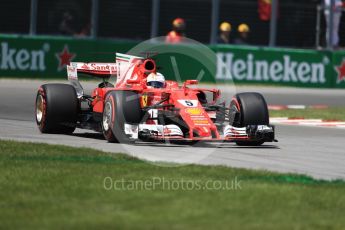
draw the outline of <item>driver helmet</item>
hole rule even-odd
[[[163,88],[165,85],[165,78],[162,74],[157,72],[158,73],[150,73],[147,78],[147,86],[149,86],[155,88]]]

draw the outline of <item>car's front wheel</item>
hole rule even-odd
[[[230,104],[230,113],[237,114],[232,120],[232,125],[235,127],[245,127],[249,125],[269,125],[269,114],[267,104],[264,98],[261,94],[249,92],[250,93],[240,93],[235,95]],[[254,140],[252,141],[237,141],[236,144],[240,146],[257,146],[261,145],[265,142],[261,140]]]
[[[106,140],[110,142],[115,142],[126,143],[130,141],[129,137],[125,133],[124,129],[126,123],[133,124],[139,124],[142,119],[142,111],[140,105],[139,96],[136,92],[128,91],[110,91],[107,95],[105,100],[103,114],[102,125],[103,134]]]

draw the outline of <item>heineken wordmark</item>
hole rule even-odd
[[[258,82],[293,83],[317,83],[321,84],[326,82],[325,72],[325,64],[321,62],[319,63],[314,63],[302,61],[302,62],[295,61],[291,59],[290,54],[282,55],[281,58],[270,62],[267,60],[257,60],[254,54],[250,53],[247,54],[246,59],[238,58],[231,52],[217,52],[217,71],[216,78],[223,80],[253,81]]]
[[[44,44],[42,49],[37,50],[19,49],[15,48],[11,48],[8,42],[0,42],[0,70],[19,70],[42,71],[46,71],[45,61],[45,57],[46,53],[49,49],[49,44]]]

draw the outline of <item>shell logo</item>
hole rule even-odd
[[[197,108],[188,108],[184,111],[187,111],[185,112],[191,115],[201,115],[203,111],[201,110],[203,109]]]

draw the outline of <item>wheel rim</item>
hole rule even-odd
[[[41,123],[43,117],[44,109],[44,99],[42,95],[38,95],[37,99],[36,100],[36,118],[38,123]]]
[[[108,101],[105,105],[105,106],[103,114],[103,120],[102,125],[103,123],[103,128],[106,132],[107,131],[110,129],[111,124],[111,120],[112,112],[111,103],[109,102]]]

